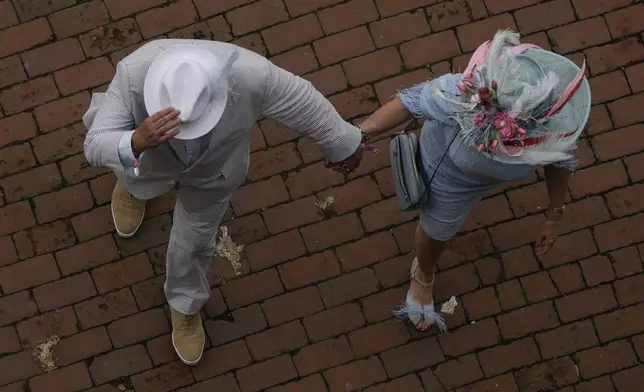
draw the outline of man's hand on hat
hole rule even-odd
[[[135,154],[139,154],[147,149],[155,147],[168,141],[176,136],[179,132],[179,125],[181,121],[178,117],[180,112],[173,108],[165,108],[144,120],[134,132],[132,138],[132,148]]]

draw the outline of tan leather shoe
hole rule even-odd
[[[196,365],[201,359],[205,342],[205,336],[200,313],[192,315],[186,315],[179,312],[170,307],[173,331],[172,334],[172,342],[176,352],[180,359],[187,365]]]
[[[136,234],[145,216],[145,211],[146,201],[136,199],[118,182],[117,182],[112,195],[111,209],[115,227],[118,235],[123,238],[130,238]]]

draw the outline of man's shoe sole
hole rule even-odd
[[[205,346],[205,337],[202,346],[202,347],[200,355],[196,360],[190,361],[183,358],[179,352],[175,344],[174,335],[172,332],[172,343],[176,353],[180,360],[185,364],[189,366],[191,366],[195,365],[199,363],[203,355],[203,350]]]

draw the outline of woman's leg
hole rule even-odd
[[[434,281],[435,266],[437,261],[445,247],[445,242],[436,240],[428,236],[422,228],[420,222],[416,227],[415,238],[416,255],[418,262],[418,268],[413,272],[415,279],[411,279],[411,284],[410,293],[413,299],[421,305],[428,305],[432,303],[433,299],[433,285],[430,284]],[[421,285],[418,281],[425,283],[425,285]]]

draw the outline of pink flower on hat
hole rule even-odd
[[[480,126],[484,126],[487,121],[487,116],[482,112],[477,112],[474,116],[473,118],[473,122],[475,126],[479,127]]]
[[[520,128],[518,126],[515,118],[511,116],[504,112],[500,113],[496,113],[494,117],[493,123],[495,127],[499,132],[501,136],[502,140],[506,141],[513,138]],[[522,130],[524,133],[526,132]]]

